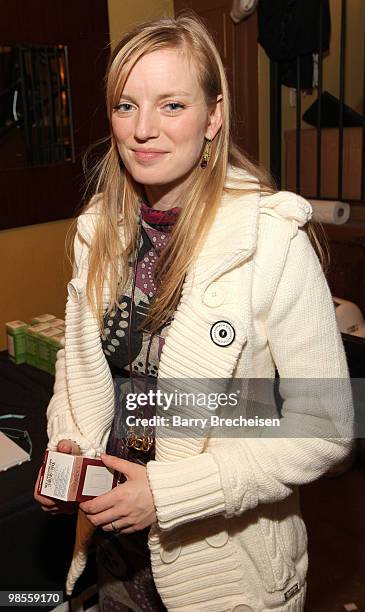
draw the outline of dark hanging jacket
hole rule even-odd
[[[329,50],[331,24],[330,19],[329,0],[259,0],[258,8],[259,42],[265,50],[269,58],[279,63],[279,71],[281,83],[290,87],[297,87],[297,66],[299,57],[300,69],[300,89],[311,89],[313,81],[313,54],[318,53],[320,49],[319,39],[320,21],[320,11],[322,6],[322,52]]]

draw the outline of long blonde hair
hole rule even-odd
[[[110,122],[113,110],[119,102],[126,81],[133,67],[141,57],[156,50],[176,48],[184,51],[188,59],[195,63],[199,81],[208,106],[216,103],[218,95],[222,94],[223,114],[223,125],[211,144],[211,156],[207,169],[201,170],[199,163],[190,173],[187,187],[177,204],[182,208],[169,240],[158,260],[155,277],[157,292],[149,308],[149,313],[143,325],[155,333],[173,314],[178,304],[185,276],[215,217],[224,191],[242,193],[242,187],[247,191],[275,192],[275,188],[268,174],[251,162],[238,148],[232,140],[230,132],[231,120],[230,97],[225,71],[218,50],[205,26],[196,15],[189,11],[174,18],[165,18],[141,24],[123,37],[111,55],[106,78],[106,97],[108,117]],[[107,309],[107,313],[118,307],[118,298],[127,282],[130,268],[129,263],[135,254],[139,209],[139,198],[142,194],[143,186],[137,184],[124,166],[118,152],[115,138],[111,130],[109,149],[94,169],[90,181],[94,194],[102,194],[102,197],[92,198],[91,205],[97,198],[98,220],[90,248],[87,288],[87,296],[101,328],[103,324],[103,289],[105,282],[110,289],[110,299]],[[225,187],[228,163],[244,170],[254,178],[238,189]]]

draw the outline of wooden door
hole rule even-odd
[[[258,69],[257,36],[257,21],[255,13],[248,19],[238,24],[234,23],[230,16],[232,0],[174,0],[175,15],[183,9],[189,8],[203,18],[210,32],[213,36],[218,49],[221,55],[228,79],[231,93],[233,118],[232,125],[232,133],[235,141],[253,160],[258,160]]]

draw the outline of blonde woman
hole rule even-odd
[[[112,54],[105,87],[111,131],[110,148],[97,169],[95,194],[78,219],[74,247],[74,276],[69,284],[65,348],[58,353],[54,394],[48,408],[49,449],[101,457],[106,466],[123,474],[122,482],[110,492],[80,505],[78,539],[68,581],[69,592],[85,564],[87,541],[93,528],[97,534],[101,610],[236,611],[302,611],[305,599],[307,562],[306,535],[298,504],[297,487],[318,477],[348,453],[349,442],[338,435],[339,425],[351,420],[349,394],[335,392],[327,402],[316,394],[306,399],[304,389],[282,383],[282,422],[300,424],[296,437],[285,437],[285,426],[271,437],[241,435],[216,437],[198,425],[182,435],[161,436],[158,429],[126,425],[127,408],[121,379],[128,374],[133,388],[143,377],[196,389],[211,381],[273,380],[276,367],[282,380],[319,378],[347,381],[348,371],[329,290],[311,242],[310,205],[298,195],[275,191],[268,178],[235,147],[230,134],[230,103],[225,71],[215,45],[202,23],[190,13],[141,25],[123,38]],[[64,511],[65,506],[45,497],[35,496],[48,512]]]

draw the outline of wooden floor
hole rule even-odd
[[[358,458],[353,466],[344,474],[335,478],[323,478],[301,488],[301,498],[302,512],[307,526],[309,545],[309,567],[306,612],[344,612],[344,605],[354,603],[359,611],[365,612],[365,461]]]

